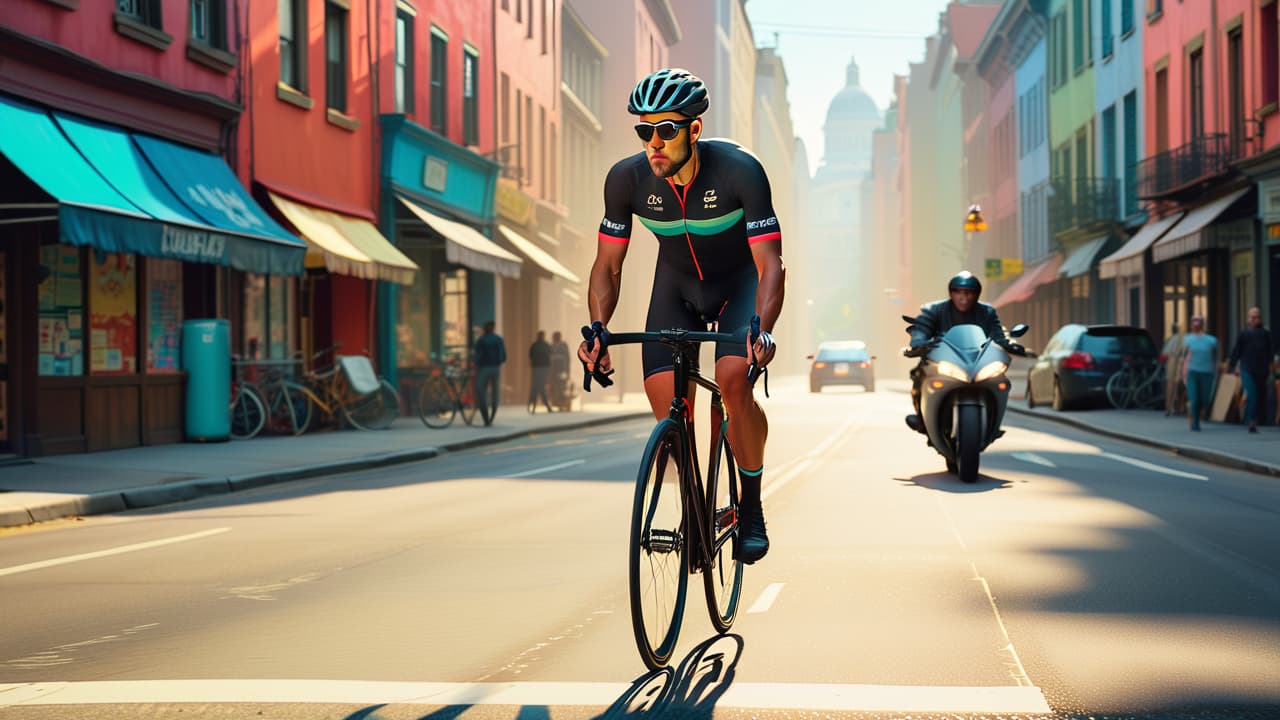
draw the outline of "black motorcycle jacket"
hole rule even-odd
[[[988,336],[1007,349],[1014,344],[1006,335],[995,308],[987,304],[978,302],[967,312],[959,312],[949,298],[921,306],[921,313],[915,318],[911,331],[910,347],[915,348],[923,347],[944,334],[954,326],[964,324],[972,324],[980,326]]]

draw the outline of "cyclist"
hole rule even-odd
[[[926,433],[920,415],[921,383],[924,377],[923,368],[924,359],[936,339],[956,325],[971,324],[980,326],[987,335],[1013,354],[1025,354],[1025,348],[1009,339],[1006,335],[994,307],[978,301],[982,288],[981,282],[969,271],[961,271],[951,278],[948,285],[949,298],[924,305],[912,325],[910,345],[902,353],[907,357],[922,358],[910,374],[913,383],[912,397],[915,413],[906,417],[907,426],[918,432]]]
[[[608,173],[604,186],[605,212],[599,229],[597,254],[590,274],[588,304],[591,319],[607,326],[618,304],[622,269],[631,234],[633,213],[659,241],[658,257],[645,330],[676,328],[704,331],[710,322],[723,332],[745,332],[752,314],[760,316],[761,333],[753,344],[717,344],[715,374],[730,420],[727,433],[742,475],[739,558],[750,564],[765,556],[769,547],[760,494],[768,419],[755,401],[747,375],[749,360],[765,367],[777,352],[771,333],[783,303],[785,268],[781,255],[781,236],[767,177],[758,159],[738,144],[722,139],[702,139],[702,115],[710,105],[707,89],[699,78],[682,69],[662,69],[641,80],[631,93],[627,111],[640,117],[635,127],[644,151],[618,161]],[[657,418],[666,417],[675,390],[670,350],[655,343],[642,348],[645,390]],[[609,355],[598,356],[598,344],[583,342],[577,354],[589,371],[610,372]]]

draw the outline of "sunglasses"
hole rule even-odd
[[[657,123],[640,122],[635,125],[635,130],[638,136],[643,142],[649,143],[656,130],[658,137],[664,141],[670,141],[675,139],[681,130],[691,125],[692,120],[680,121],[665,120]]]

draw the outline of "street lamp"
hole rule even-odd
[[[983,216],[979,205],[973,203],[968,210],[964,223],[964,230],[967,232],[985,232],[989,228]]]

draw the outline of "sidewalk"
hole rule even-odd
[[[204,444],[184,443],[34,459],[0,466],[0,527],[11,527],[60,518],[113,512],[189,500],[198,497],[253,488],[273,483],[422,460],[444,453],[545,432],[564,431],[652,415],[643,394],[635,394],[618,401],[587,403],[582,410],[566,413],[530,415],[524,406],[502,406],[492,427],[467,426],[459,416],[448,429],[428,429],[415,417],[398,419],[389,430],[368,432],[348,430],[309,433],[299,437],[264,435],[251,440]]]
[[[1027,408],[1019,393],[1017,400],[1011,394],[1009,412],[1060,422],[1091,432],[1168,451],[1190,458],[1230,468],[1280,477],[1280,426],[1260,426],[1258,434],[1248,434],[1245,425],[1202,422],[1201,432],[1191,432],[1186,416],[1166,416],[1160,411],[1138,410],[1118,410],[1111,408],[1088,409],[1060,412],[1041,406],[1033,410]]]

